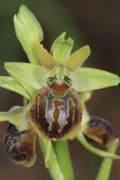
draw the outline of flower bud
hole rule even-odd
[[[14,18],[14,22],[15,30],[17,37],[21,44],[23,48],[27,55],[30,62],[36,64],[36,63],[39,64],[39,63],[34,54],[32,51],[32,46],[33,42],[41,42],[43,39],[43,32],[41,27],[39,23],[33,14],[25,5],[21,5],[19,9],[18,15],[15,15]]]

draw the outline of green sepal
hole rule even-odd
[[[48,76],[48,72],[43,66],[30,64],[31,63],[23,63],[15,62],[17,63],[11,62],[9,63],[5,63],[5,69],[6,69],[8,73],[21,82],[25,84],[27,84],[34,89],[39,89],[43,87],[44,86],[46,86],[46,80]]]
[[[71,53],[73,47],[74,41],[73,39],[69,37],[70,38],[66,39],[65,40],[66,32],[64,32],[59,36],[58,36],[56,40],[54,42],[51,48],[51,53],[54,58],[58,63],[59,64],[63,64],[63,65],[65,64],[65,60],[68,59]]]
[[[104,88],[112,86],[117,86],[120,82],[120,78],[116,75],[112,73],[106,71],[100,70],[93,68],[82,68],[80,69],[79,67],[79,69],[72,73],[73,81],[73,85],[72,85],[75,89],[76,91],[81,92],[90,91]]]
[[[0,85],[1,87],[15,92],[23,96],[28,99],[30,99],[30,97],[26,90],[24,88],[18,81],[11,77],[7,76],[0,76]]]
[[[40,43],[34,42],[32,48],[35,55],[39,62],[49,71],[53,69],[57,64],[57,63],[53,57],[51,55]]]
[[[31,98],[32,100],[34,98],[36,93],[37,93],[37,90],[25,83],[21,81],[18,82],[24,87],[24,88],[27,92]]]
[[[14,18],[14,23],[16,35],[22,46],[27,55],[30,62],[34,64],[39,64],[39,62],[35,56],[32,50],[32,46],[33,42],[41,42],[43,39],[43,32],[41,26],[33,14],[25,5],[21,5],[19,9],[18,15],[15,15]]]
[[[83,47],[74,52],[66,61],[65,63],[67,68],[71,71],[74,71],[78,68],[82,66],[85,61],[90,55],[91,51],[89,46],[87,45]]]

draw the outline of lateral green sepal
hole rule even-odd
[[[15,78],[16,79],[25,84],[27,84],[34,89],[39,89],[43,87],[44,86],[46,86],[46,80],[48,76],[48,72],[43,66],[30,64],[31,63],[23,63],[15,62],[17,63],[11,62],[7,63],[5,63],[5,68],[9,74]]]
[[[0,76],[0,85],[1,87],[15,92],[27,98],[28,99],[30,99],[30,96],[29,95],[24,88],[18,81],[13,78],[9,76]]]
[[[100,70],[93,68],[82,68],[80,69],[79,67],[79,69],[72,73],[73,81],[73,87],[74,87],[76,91],[81,92],[90,91],[104,88],[112,86],[117,86],[120,82],[120,78],[116,75],[112,73],[106,71]]]

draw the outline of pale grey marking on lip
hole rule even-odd
[[[20,142],[16,142],[16,143],[13,141],[19,139],[16,137],[15,136],[12,140],[11,139],[11,137],[9,137],[8,141],[10,141],[11,140],[11,144],[10,148],[9,148],[8,152],[12,152],[10,151],[15,147],[13,146],[20,145],[18,143]],[[13,140],[13,139],[14,139],[14,140]]]
[[[68,122],[67,123],[67,118],[69,115],[69,97],[67,95],[63,98],[64,106],[59,106],[59,111],[60,113],[59,114],[58,123],[60,127],[59,132],[60,134],[61,132],[64,127]]]
[[[54,96],[51,91],[49,91],[48,96],[46,100],[46,112],[45,116],[49,124],[48,130],[51,131],[52,129],[52,125],[54,121],[55,121],[53,116],[55,108],[54,103],[55,100],[62,100],[65,105],[61,106],[58,106],[59,112],[58,123],[60,127],[59,132],[59,134],[67,123],[68,123],[67,120],[66,120],[69,115],[69,95],[68,97],[67,93],[63,96],[59,96],[59,99],[58,96]]]
[[[52,125],[54,121],[53,113],[55,109],[53,102],[53,97],[50,92],[49,94],[48,92],[48,97],[46,101],[46,112],[45,116],[49,124],[48,130],[51,131],[52,129]]]

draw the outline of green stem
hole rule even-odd
[[[51,144],[50,154],[49,161],[47,164],[47,168],[53,180],[66,180],[62,172],[58,162],[57,159],[56,155],[53,148],[53,145]],[[40,148],[44,156],[44,158],[46,158],[46,154],[48,150],[47,150],[49,142],[48,144],[48,141],[50,140],[44,139],[42,138],[41,140],[39,136],[39,142]]]
[[[69,151],[68,142],[66,141],[55,141],[54,144],[55,153],[56,153],[58,161],[60,165],[62,171],[65,177],[65,180],[74,180],[74,175],[72,165],[70,156]]]
[[[89,151],[93,153],[102,157],[106,157],[110,158],[119,159],[119,156],[114,154],[114,153],[106,151],[101,150],[94,147],[90,144],[88,143],[86,139],[82,133],[83,132],[79,132],[77,135],[77,138],[84,147]]]
[[[113,160],[115,159],[109,158],[105,158],[102,163],[97,176],[96,179],[97,180],[108,180],[109,179],[112,166]],[[114,153],[115,153],[115,152],[119,145],[119,139],[115,139],[111,145],[109,149],[109,152]]]

